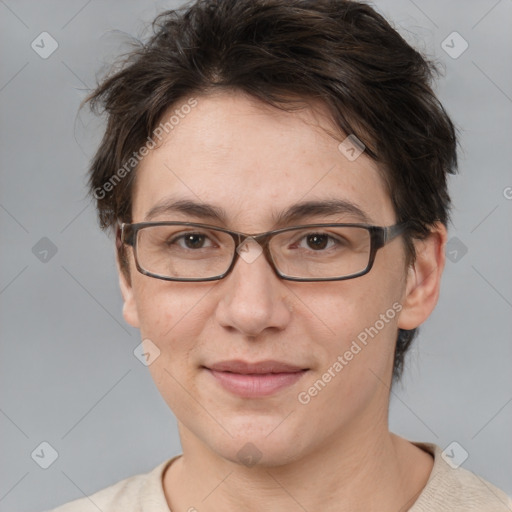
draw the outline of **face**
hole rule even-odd
[[[399,236],[379,251],[370,273],[347,281],[297,282],[278,279],[263,255],[250,262],[240,258],[227,278],[211,282],[169,282],[142,275],[135,268],[132,249],[128,248],[131,284],[121,276],[125,319],[158,347],[160,354],[149,367],[157,387],[178,420],[183,443],[237,462],[240,458],[239,450],[254,451],[262,464],[280,465],[329,448],[332,439],[355,438],[385,427],[389,392],[383,382],[390,383],[394,345],[401,315],[407,274],[403,241]],[[341,199],[357,205],[374,225],[388,226],[396,223],[393,207],[376,164],[364,154],[351,162],[338,150],[339,141],[332,138],[322,128],[334,129],[321,107],[294,113],[280,112],[238,93],[197,97],[197,105],[181,119],[159,147],[151,151],[139,165],[133,199],[133,222],[143,222],[151,208],[169,197],[210,204],[225,211],[225,223],[172,210],[162,211],[151,220],[195,221],[248,233],[257,233],[274,229],[274,216],[303,201]],[[219,362],[235,360],[251,363],[273,360],[306,370],[292,376],[281,376],[284,386],[259,395],[228,389],[209,368]],[[292,225],[326,222],[363,222],[354,212],[304,217]]]

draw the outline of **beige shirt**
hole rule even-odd
[[[496,487],[469,471],[462,468],[453,469],[441,456],[442,450],[436,444],[414,442],[416,446],[434,455],[433,469],[425,487],[408,512],[512,512],[512,499]],[[51,512],[119,512],[171,512],[165,497],[162,484],[162,478],[167,466],[180,456],[180,454],[158,465],[149,473],[132,476],[89,496],[75,500],[55,509]]]

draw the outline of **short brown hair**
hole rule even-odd
[[[447,174],[457,170],[456,136],[455,127],[431,88],[432,78],[439,72],[436,64],[411,47],[385,19],[366,3],[346,0],[197,0],[193,4],[161,13],[153,22],[153,35],[122,60],[120,69],[103,81],[85,100],[96,113],[106,112],[108,121],[104,137],[90,166],[89,191],[95,200],[102,229],[116,226],[119,221],[131,222],[132,188],[137,162],[132,155],[147,142],[169,108],[188,97],[231,88],[242,91],[270,105],[288,111],[307,105],[308,100],[322,102],[328,109],[341,133],[354,135],[364,143],[366,154],[377,162],[387,184],[398,222],[408,220],[414,222],[404,237],[408,265],[415,259],[413,240],[424,238],[437,221],[446,225],[449,220],[450,199],[447,186]],[[398,330],[393,375],[397,380],[402,373],[404,356],[418,330]],[[122,270],[130,278],[124,247],[118,243],[118,255]]]

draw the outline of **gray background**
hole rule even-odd
[[[124,323],[114,261],[113,242],[97,227],[93,205],[85,197],[85,170],[100,136],[101,123],[85,111],[77,117],[77,108],[98,75],[121,50],[122,39],[114,30],[140,36],[147,23],[162,9],[178,6],[179,2],[0,0],[0,107],[1,167],[0,197],[1,251],[0,284],[1,373],[0,424],[2,440],[0,483],[0,511],[40,511],[93,492],[130,475],[146,471],[180,451],[175,420],[155,388],[148,371],[132,354],[140,341],[138,332]],[[410,353],[403,383],[392,390],[391,429],[412,440],[435,442],[444,448],[455,440],[470,454],[463,465],[512,494],[512,373],[510,369],[512,346],[511,227],[512,199],[511,149],[512,79],[511,0],[433,1],[377,0],[377,9],[393,22],[407,40],[441,62],[446,72],[437,85],[438,94],[461,131],[460,174],[451,180],[454,208],[450,247],[440,301]],[[42,59],[30,46],[42,31],[48,31],[60,46],[48,59]],[[455,60],[441,48],[441,42],[455,30],[469,43],[469,48]],[[58,457],[48,469],[42,469],[30,455],[45,440],[58,452]],[[44,236],[58,248],[43,261]]]

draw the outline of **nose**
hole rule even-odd
[[[291,313],[287,296],[287,289],[283,282],[274,272],[266,258],[262,247],[253,239],[249,239],[237,249],[238,258],[232,272],[220,282],[221,287],[219,287],[220,299],[217,306],[216,319],[224,328],[234,329],[247,336],[256,337],[267,329],[284,329],[291,319]]]

